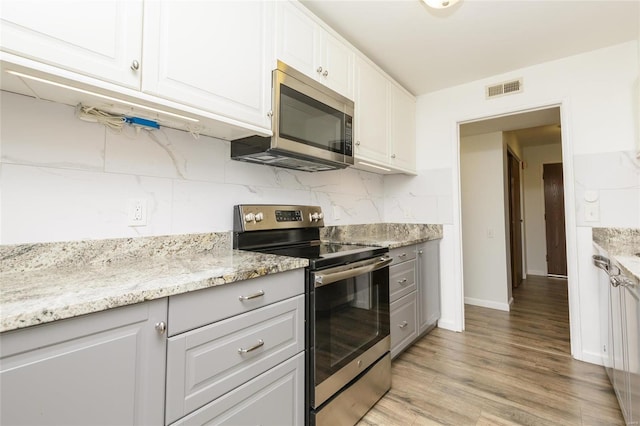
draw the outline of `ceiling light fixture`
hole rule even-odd
[[[420,0],[428,6],[432,8],[438,9],[442,9],[447,8],[457,3],[460,0]]]

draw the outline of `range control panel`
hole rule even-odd
[[[320,227],[324,227],[324,215],[320,206],[298,206],[264,205],[240,205],[234,206],[234,231],[238,232],[281,229]]]

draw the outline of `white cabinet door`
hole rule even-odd
[[[410,172],[415,172],[416,168],[416,143],[415,139],[416,121],[416,106],[415,99],[394,84],[390,84],[390,100],[389,104],[390,108],[389,116],[391,121],[390,127],[390,138],[391,164],[394,168]]]
[[[388,163],[389,156],[388,152],[387,87],[387,79],[372,66],[360,57],[356,59],[356,76],[355,125],[356,132],[355,137],[355,150],[356,162],[360,160],[364,161],[371,160],[384,164]]]
[[[247,123],[269,128],[270,120],[267,114],[271,104],[271,76],[273,28],[272,3],[259,1],[188,1],[160,0],[145,3],[145,21],[144,32],[145,46],[142,91]]]
[[[1,5],[0,40],[2,50],[21,56],[124,86],[136,89],[140,89],[140,75],[142,43],[142,19],[143,7],[142,0],[99,0],[95,1],[77,0],[3,0]]]
[[[277,2],[278,27],[277,32],[277,58],[288,65],[323,84],[346,97],[353,100],[353,75],[355,54],[351,47],[340,40],[321,27],[318,23],[293,2]]]
[[[164,406],[166,337],[156,331],[155,324],[167,320],[167,299],[161,299],[0,334],[0,392],[2,396],[2,409],[0,413],[0,423],[6,425],[88,425],[93,424],[116,425],[164,425]]]
[[[321,65],[324,69],[319,74],[321,78],[321,82],[335,91],[353,100],[353,83],[354,55],[353,51],[339,40],[327,32],[322,31]]]
[[[320,30],[315,22],[301,10],[288,2],[277,2],[278,11],[277,42],[277,58],[297,70],[313,78],[317,78],[316,65],[320,61],[316,52],[320,47]]]

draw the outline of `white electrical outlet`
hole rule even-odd
[[[341,214],[340,207],[335,205],[333,207],[333,220],[338,221],[336,220],[340,220],[341,216]]]
[[[129,199],[128,202],[127,208],[128,226],[132,227],[139,226],[147,226],[147,199]]]

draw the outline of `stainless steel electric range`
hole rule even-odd
[[[391,261],[386,248],[346,244],[329,244],[320,242],[319,229],[324,226],[323,212],[316,206],[239,205],[234,207],[234,248],[309,259],[309,266],[306,271],[306,324],[305,343],[306,368],[305,395],[308,425],[353,425],[387,392],[391,384],[390,338],[389,331],[389,265]]]

